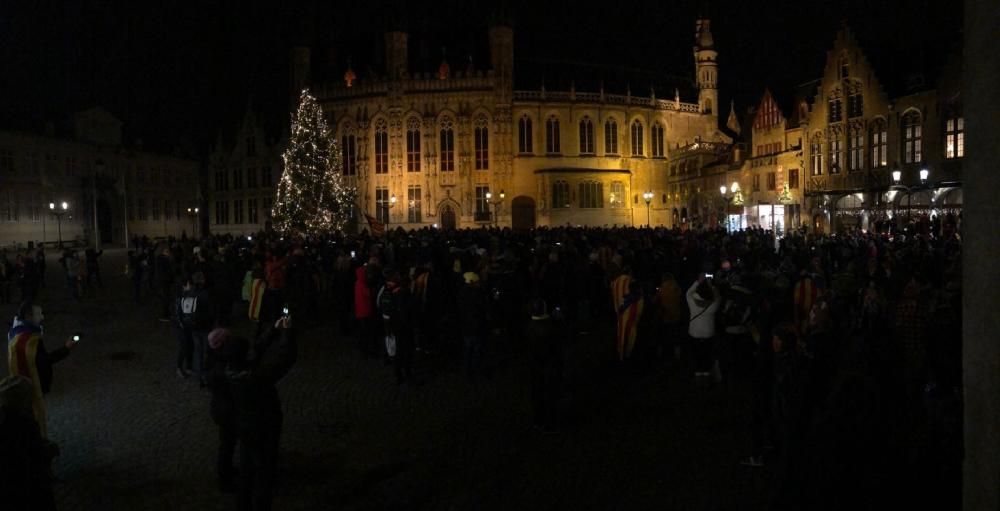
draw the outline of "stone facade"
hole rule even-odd
[[[0,246],[24,246],[30,242],[54,244],[60,239],[93,245],[95,236],[100,243],[124,245],[126,234],[152,237],[177,236],[194,233],[196,221],[186,215],[186,208],[196,206],[199,197],[198,176],[199,163],[195,160],[177,156],[156,153],[122,145],[121,122],[103,109],[95,108],[76,114],[73,118],[71,134],[60,138],[53,131],[47,134],[16,131],[0,131]],[[50,202],[59,210],[64,201],[68,207],[60,219],[49,210]]]
[[[343,149],[346,177],[359,189],[359,208],[394,226],[472,227],[488,224],[521,227],[540,225],[645,225],[647,218],[642,194],[650,190],[658,197],[666,196],[668,162],[674,150],[697,141],[724,143],[732,141],[718,129],[715,52],[707,19],[698,21],[694,50],[699,103],[681,102],[679,95],[667,100],[650,97],[582,91],[513,90],[513,31],[508,25],[494,25],[489,31],[491,70],[452,71],[445,61],[436,73],[410,73],[405,60],[407,34],[393,31],[385,35],[388,77],[361,80],[348,68],[343,81],[311,84]],[[309,84],[309,49],[294,48],[291,84]],[[650,209],[650,221],[657,226],[671,223],[664,202],[655,200]]]
[[[249,107],[232,142],[227,144],[221,135],[209,157],[207,181],[207,187],[210,191],[210,198],[207,202],[207,218],[210,230],[214,234],[248,235],[268,228],[271,218],[271,211],[276,191],[276,186],[282,170],[282,154],[288,140],[268,138],[264,126]]]
[[[933,214],[961,208],[961,162],[964,155],[964,124],[959,83],[962,71],[951,61],[941,75],[945,78],[933,86],[911,79],[906,93],[897,97],[889,97],[850,30],[844,27],[837,36],[814,95],[796,106],[800,109],[806,196],[811,226],[822,231],[853,227],[872,228],[875,222],[897,216],[902,208]],[[920,170],[928,170],[928,180],[921,184]],[[894,171],[900,172],[901,179],[897,186],[892,175]]]

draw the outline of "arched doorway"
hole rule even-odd
[[[97,202],[97,220],[100,238],[101,243],[112,243],[113,239],[113,230],[111,209],[108,203],[105,199],[99,199]]]
[[[536,226],[535,209],[535,199],[525,196],[520,196],[513,199],[512,204],[512,228],[522,230],[532,229]]]
[[[441,228],[444,230],[451,230],[456,228],[456,214],[454,208],[449,204],[445,204],[440,207],[439,213],[441,222]]]

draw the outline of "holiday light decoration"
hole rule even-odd
[[[343,229],[350,216],[356,196],[356,190],[344,182],[342,163],[338,146],[327,125],[322,110],[307,88],[301,92],[298,110],[291,117],[291,130],[288,148],[283,153],[284,170],[279,181],[276,200],[272,212],[275,229],[288,234],[321,234]]]

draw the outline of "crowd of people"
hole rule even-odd
[[[414,358],[458,362],[471,384],[492,376],[500,352],[522,342],[529,368],[533,421],[541,431],[556,432],[566,424],[559,414],[565,346],[581,339],[606,346],[607,358],[626,368],[683,372],[700,388],[747,392],[751,442],[744,466],[777,465],[780,476],[779,502],[792,507],[802,502],[802,478],[817,447],[810,439],[829,432],[830,417],[876,413],[863,407],[871,390],[898,397],[893,413],[902,420],[922,416],[943,471],[955,471],[954,403],[960,402],[961,240],[953,225],[931,231],[914,229],[883,234],[857,232],[814,236],[795,231],[780,239],[761,229],[681,231],[673,229],[557,227],[520,231],[505,229],[392,231],[383,236],[333,234],[314,238],[263,233],[245,237],[217,236],[202,239],[134,240],[127,265],[137,305],[153,296],[161,321],[173,323],[179,341],[175,369],[179,378],[193,378],[212,393],[212,416],[219,428],[219,485],[238,492],[241,508],[267,509],[273,484],[282,417],[275,385],[296,361],[296,331],[329,321],[357,342],[358,355],[390,364],[397,384],[419,386],[425,376],[414,372]],[[252,340],[233,334],[234,313],[244,311],[258,325]],[[68,279],[77,266],[86,267],[74,297],[81,297],[94,272],[89,252],[85,264],[64,263]],[[18,269],[45,260],[42,255],[18,254]],[[239,472],[231,464],[237,444],[241,451]]]

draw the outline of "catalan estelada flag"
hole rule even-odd
[[[613,280],[611,284],[612,305],[615,312],[618,313],[623,303],[628,292],[631,281],[631,278],[626,274],[622,274]]]
[[[38,370],[36,359],[41,339],[41,330],[31,325],[22,323],[11,330],[8,335],[8,348],[9,374],[23,377],[31,380],[33,389],[33,398],[32,403],[33,413],[43,438],[47,436],[46,417],[41,380]]]
[[[264,279],[254,278],[251,285],[248,312],[249,319],[256,321],[258,320],[264,293],[266,286],[266,282]]]
[[[372,232],[372,235],[376,237],[380,237],[384,235],[385,231],[385,224],[377,220],[376,218],[369,214],[365,213],[366,219]]]
[[[634,347],[637,335],[639,321],[643,312],[645,303],[641,293],[635,293],[626,295],[621,306],[618,311],[617,336],[617,349],[620,362],[629,358]]]

